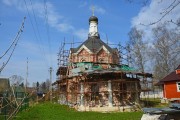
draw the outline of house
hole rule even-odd
[[[135,69],[126,65],[120,64],[120,53],[117,48],[112,47],[102,41],[98,32],[98,18],[94,15],[89,18],[89,32],[88,37],[83,43],[78,46],[74,48],[71,47],[68,53],[62,46],[61,49],[62,51],[59,52],[59,64],[58,62],[59,67],[57,71],[58,80],[52,85],[57,85],[57,97],[60,104],[66,104],[74,107],[80,111],[130,111],[137,108],[134,105],[139,103],[140,99],[140,94],[142,91],[140,84],[140,78],[144,77],[147,78],[152,78],[152,74],[146,73],[140,73]]]
[[[4,77],[0,77],[0,115],[3,111],[3,108],[4,104],[3,106],[4,102],[3,98],[8,96],[8,92],[10,91],[10,84],[9,79]]]
[[[180,100],[180,71],[179,73],[180,69],[180,64],[175,70],[166,76],[161,80],[159,81],[162,83],[163,87],[163,97],[166,99],[171,100],[169,101],[174,100]]]
[[[10,83],[8,78],[1,77],[0,80],[0,93],[3,93],[9,91],[10,87]]]

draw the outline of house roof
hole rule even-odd
[[[176,70],[179,69],[180,69],[180,64],[176,69],[165,77],[161,80],[159,81],[162,82],[171,81],[175,81],[180,80],[180,75],[176,74]]]
[[[117,49],[109,47],[106,43],[103,42],[100,38],[96,37],[87,37],[89,38],[78,47],[76,48],[71,48],[72,53],[76,53],[83,45],[87,47],[92,53],[95,53],[98,49],[99,51],[99,47],[100,49],[103,45],[110,53],[114,53],[112,52],[116,50]]]

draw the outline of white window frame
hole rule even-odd
[[[180,92],[180,82],[176,82],[177,90],[177,92]],[[179,85],[178,86],[178,84],[179,84]]]

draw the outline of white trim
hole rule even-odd
[[[176,82],[177,90],[177,92],[180,92],[180,82]],[[178,84],[179,84],[179,85],[178,86]]]
[[[103,50],[101,49],[105,50],[106,53],[107,51],[108,55],[110,53],[106,48],[104,45],[98,49],[96,53],[97,54],[101,51],[99,50]]]
[[[88,53],[93,54],[91,51],[92,50],[90,50],[84,45],[82,45],[80,49],[75,53],[72,54],[76,55],[80,53],[78,52],[81,52],[81,50],[85,49]],[[98,50],[94,53],[97,54],[101,51],[99,50],[103,50],[101,49],[105,50],[106,53],[110,54],[110,53],[104,45],[98,49]]]
[[[81,52],[81,50],[85,49],[87,52],[92,53],[85,45],[82,45],[80,49],[75,53],[73,54],[79,54],[77,53]]]
[[[179,73],[180,75],[180,69],[177,69],[176,72],[177,75]]]

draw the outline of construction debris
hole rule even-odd
[[[144,113],[141,119],[142,120],[180,120],[180,104],[176,103],[174,103],[170,104],[170,107],[166,108],[143,108],[143,111]]]

